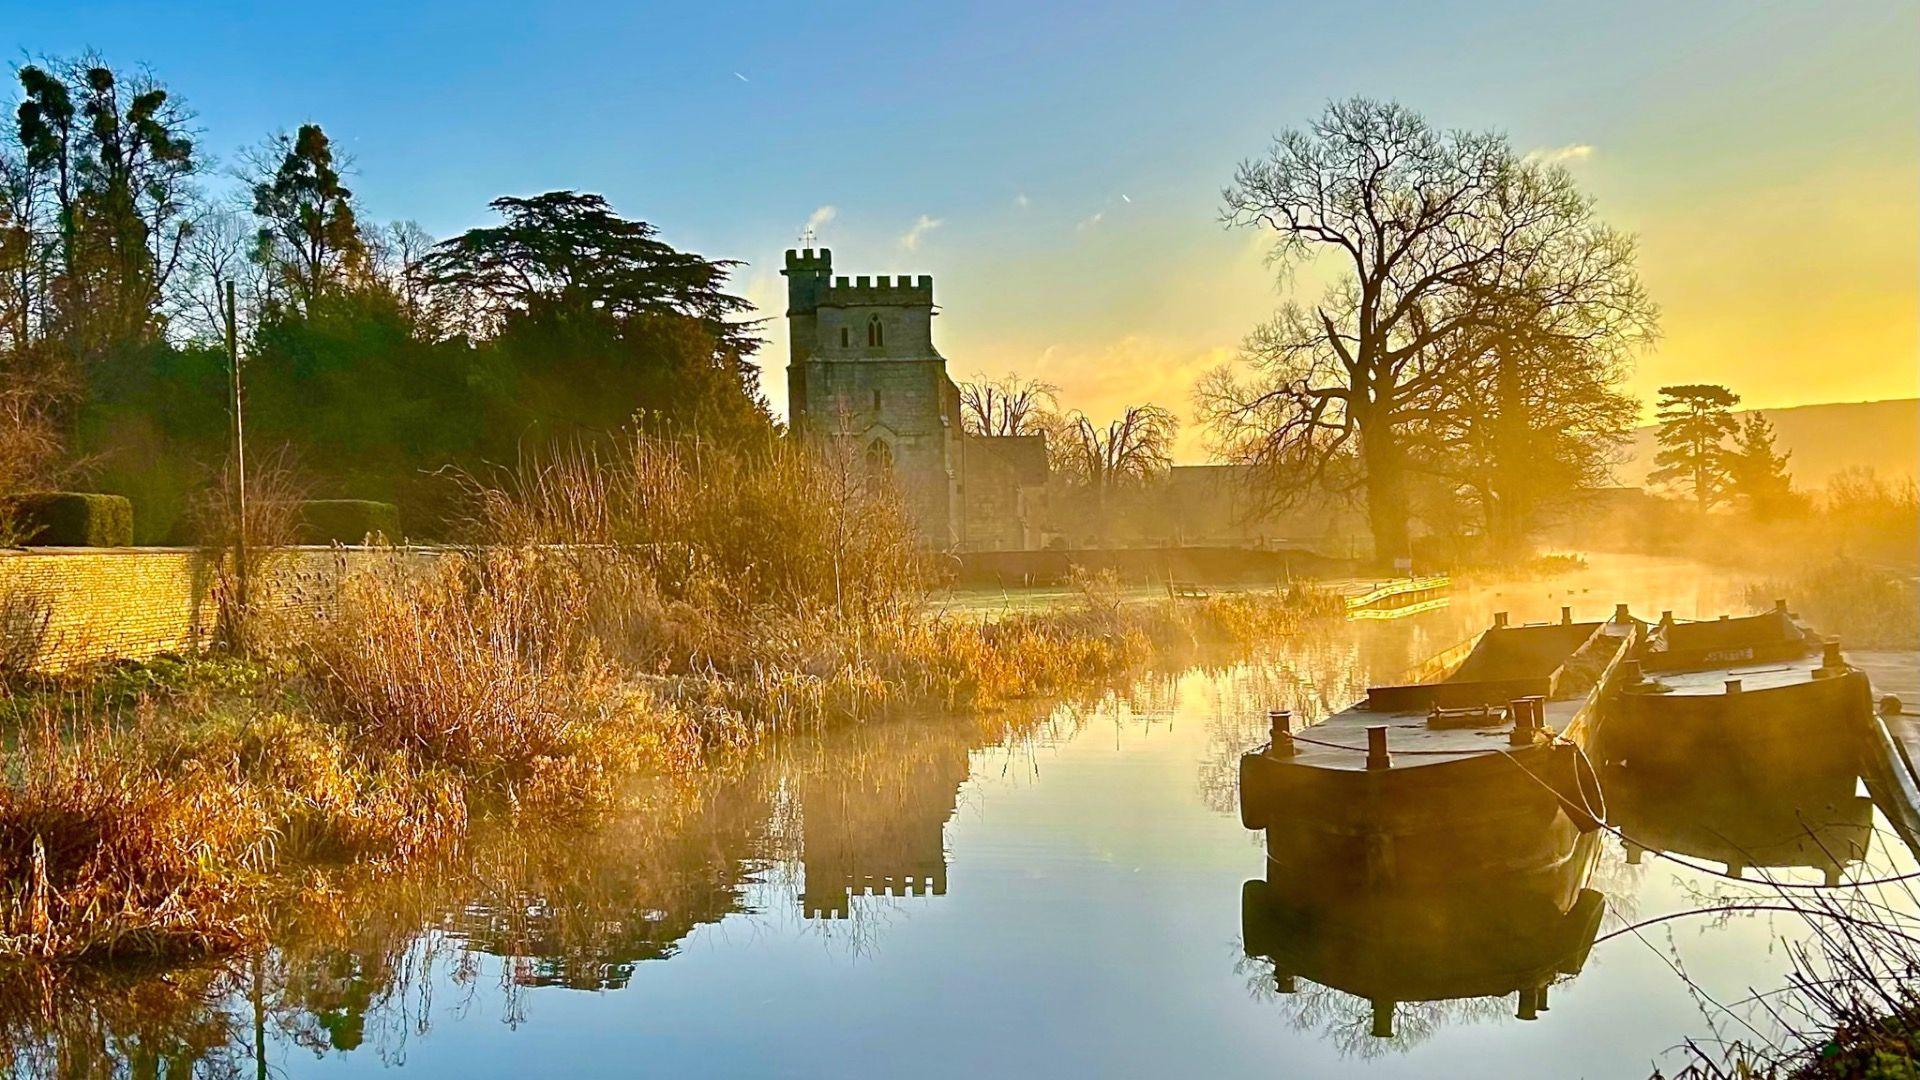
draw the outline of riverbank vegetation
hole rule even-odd
[[[544,824],[595,815],[615,804],[636,774],[691,775],[787,731],[813,731],[909,711],[979,710],[1119,679],[1155,661],[1209,645],[1244,646],[1342,612],[1338,598],[1307,588],[1188,601],[1123,602],[1112,581],[1083,581],[1078,602],[1054,611],[985,619],[940,615],[926,603],[927,577],[898,497],[853,460],[772,439],[746,452],[638,431],[463,481],[472,545],[432,554],[391,548],[308,601],[254,616],[248,658],[193,659],[87,673],[18,688],[7,700],[8,771],[0,791],[0,957],[47,962],[175,960],[256,941],[266,907],[333,874],[401,867],[460,841],[477,817],[513,813]]]

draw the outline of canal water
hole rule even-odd
[[[1647,615],[1707,616],[1748,607],[1736,581],[1686,564],[1635,560],[1538,580],[1464,587],[1442,608],[1313,630],[1251,662],[1188,670],[1071,706],[985,718],[879,724],[780,749],[699,787],[646,792],[636,812],[591,833],[487,835],[434,873],[370,879],[296,904],[276,951],[223,967],[128,981],[61,1004],[61,1022],[27,1049],[72,1064],[92,1054],[153,1066],[271,1076],[1117,1076],[1640,1077],[1684,1063],[1683,1041],[1750,1038],[1770,1024],[1753,998],[1783,985],[1807,925],[1782,911],[1706,914],[1627,929],[1642,920],[1774,893],[1758,879],[1881,878],[1914,870],[1914,859],[1848,775],[1757,786],[1703,776],[1698,790],[1622,793],[1615,811],[1637,847],[1603,831],[1578,842],[1545,890],[1505,890],[1440,877],[1391,902],[1307,886],[1339,879],[1342,868],[1276,864],[1236,815],[1237,757],[1265,739],[1267,708],[1287,707],[1311,721],[1509,611],[1515,621],[1604,617],[1618,600]]]

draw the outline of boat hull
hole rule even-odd
[[[1266,754],[1246,755],[1241,764],[1242,819],[1249,828],[1266,830],[1270,856],[1281,863],[1300,862],[1343,868],[1358,886],[1397,880],[1437,880],[1460,874],[1463,864],[1496,873],[1536,863],[1569,834],[1591,831],[1604,811],[1599,785],[1574,745],[1543,741],[1527,747],[1425,765],[1377,770],[1347,770],[1298,767]]]
[[[1622,688],[1608,707],[1595,739],[1596,754],[1603,762],[1626,765],[1643,774],[1675,775],[1707,768],[1746,781],[1763,781],[1786,773],[1813,776],[1857,770],[1872,714],[1870,690],[1864,673],[1851,669],[1761,689],[1714,693],[1658,693],[1635,687]]]

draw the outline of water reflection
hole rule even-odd
[[[876,724],[790,744],[699,782],[652,781],[634,792],[629,811],[600,829],[542,828],[524,821],[494,821],[434,865],[400,874],[319,874],[269,912],[275,946],[262,954],[184,971],[94,978],[61,972],[0,972],[0,1056],[20,1075],[220,1075],[251,1071],[277,1043],[320,1055],[371,1053],[383,1064],[405,1064],[410,1041],[483,999],[497,1002],[509,1027],[525,1022],[525,992],[541,989],[624,991],[644,963],[674,958],[697,930],[733,915],[764,914],[769,903],[796,904],[808,919],[845,919],[855,896],[945,895],[948,885],[944,834],[976,748],[1034,738],[1046,719]],[[450,986],[459,993],[452,1002],[434,1000]]]
[[[1325,1075],[1342,1071],[1341,1056],[1410,1055],[1369,1067],[1398,1075],[1559,1075],[1575,1060],[1594,1074],[1630,1073],[1704,1027],[1700,1008],[1667,964],[1686,947],[1689,975],[1718,984],[1725,1002],[1779,985],[1791,917],[1676,922],[1593,946],[1633,921],[1720,902],[1729,890],[1767,896],[1759,875],[1856,880],[1912,869],[1904,847],[1876,843],[1852,776],[1820,770],[1789,783],[1715,784],[1709,771],[1657,784],[1606,776],[1610,824],[1643,847],[1600,832],[1582,837],[1564,816],[1519,815],[1500,831],[1406,846],[1385,874],[1340,844],[1309,843],[1280,825],[1251,844],[1235,813],[1237,756],[1267,738],[1266,709],[1289,706],[1310,722],[1465,636],[1497,609],[1521,619],[1558,617],[1565,583],[1462,592],[1451,607],[1399,620],[1314,628],[1256,662],[1158,677],[1047,716],[911,720],[789,742],[700,781],[643,785],[628,813],[591,831],[500,821],[422,872],[318,875],[272,905],[272,950],[223,965],[104,978],[0,976],[0,1055],[18,1075],[233,1075],[380,1072],[439,1077],[503,1071],[518,1052],[548,1071],[598,1075],[633,1069],[716,1075],[918,1070],[917,1075],[1095,1074]],[[1595,587],[1594,604],[1664,602]],[[1741,872],[1744,885],[1692,869]]]
[[[879,725],[852,733],[840,753],[828,755],[803,770],[797,784],[801,806],[804,882],[799,901],[807,918],[846,919],[851,896],[943,896],[947,890],[946,823],[955,810],[961,784],[968,776],[970,747],[962,740],[930,738],[898,725]]]
[[[1407,1049],[1431,1035],[1443,1022],[1511,1015],[1530,1021],[1549,1008],[1549,986],[1580,973],[1600,925],[1605,901],[1589,886],[1598,848],[1596,834],[1567,831],[1531,839],[1544,858],[1496,876],[1475,872],[1481,853],[1461,851],[1463,873],[1356,889],[1345,866],[1306,858],[1279,857],[1269,861],[1266,879],[1245,882],[1242,893],[1242,932],[1246,955],[1270,964],[1266,982],[1296,1025],[1320,1030],[1347,1051],[1369,1056],[1384,1048]]]
[[[1615,767],[1602,772],[1610,823],[1622,834],[1627,862],[1638,865],[1650,852],[1669,854],[1723,867],[1722,874],[1739,879],[1750,872],[1801,869],[1818,872],[1828,887],[1841,885],[1848,867],[1868,861],[1874,833],[1874,808],[1871,799],[1858,793],[1858,780],[1849,768],[1815,773],[1785,773],[1765,784],[1741,775],[1727,776],[1704,771],[1680,785]]]

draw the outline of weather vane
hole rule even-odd
[[[800,246],[804,248],[811,248],[815,245],[816,235],[814,228],[810,225],[804,228],[799,238]]]

